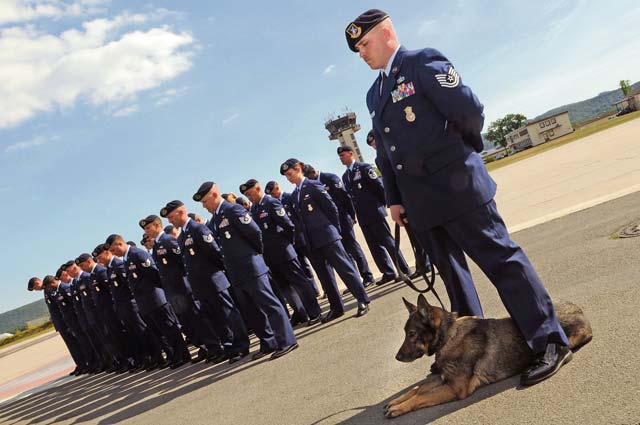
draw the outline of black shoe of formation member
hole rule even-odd
[[[283,356],[298,348],[299,347],[298,343],[295,343],[291,345],[280,349],[275,350],[269,359],[273,360]]]
[[[334,310],[330,310],[321,320],[321,323],[327,323],[340,317],[344,315],[344,312],[338,312]]]
[[[218,351],[220,352],[212,352],[207,354],[205,362],[209,364],[218,364],[223,362],[228,359],[229,359],[229,355],[223,351]]]
[[[555,374],[562,366],[570,361],[572,357],[572,353],[570,347],[554,343],[548,343],[544,352],[537,355],[529,367],[521,374],[521,385],[533,385]]]
[[[276,350],[272,349],[268,349],[270,350],[260,350],[254,353],[251,358],[252,361],[258,360],[274,352]]]
[[[158,369],[165,369],[171,366],[172,364],[172,362],[167,359],[158,363],[157,366]]]
[[[207,359],[207,350],[201,347],[200,347],[197,354],[194,358],[191,359],[191,363],[193,363],[194,364]]]
[[[302,318],[294,316],[292,316],[290,320],[290,325],[291,323],[292,328],[298,325],[302,324],[307,323],[309,319],[307,318]]]
[[[363,281],[363,285],[365,288],[370,286],[374,284],[375,282],[375,280],[373,279],[369,280],[367,280]]]
[[[231,364],[235,363],[241,360],[245,357],[249,355],[249,351],[242,351],[242,352],[229,355],[228,363]]]
[[[315,325],[319,323],[323,320],[323,318],[322,314],[319,314],[319,315],[313,318],[310,318],[307,322],[307,326],[309,327]]]
[[[178,359],[170,364],[170,368],[172,369],[176,369],[182,366],[191,362],[191,358],[190,356],[188,357],[185,356],[185,357]]]
[[[367,303],[358,303],[358,307],[356,316],[359,317],[363,316],[364,315],[369,312],[369,304]]]
[[[383,277],[379,280],[375,282],[376,287],[377,286],[380,286],[393,281],[397,279],[397,276],[393,275],[383,275]]]

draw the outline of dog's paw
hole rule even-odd
[[[399,406],[401,405],[386,405],[383,412],[386,418],[394,418],[404,414],[408,412],[404,409]]]

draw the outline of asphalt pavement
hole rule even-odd
[[[128,375],[101,375],[64,380],[38,395],[0,405],[0,422],[14,424],[57,423],[200,424],[336,424],[363,425],[389,423],[382,415],[382,405],[425,378],[431,362],[427,357],[410,364],[398,363],[393,357],[403,338],[403,325],[407,315],[401,300],[402,295],[414,301],[416,294],[401,284],[389,284],[369,291],[373,299],[371,313],[361,318],[355,318],[353,308],[340,320],[316,327],[297,329],[300,349],[278,360],[244,361],[236,365],[192,365],[178,369]],[[519,388],[517,377],[483,388],[466,400],[418,411],[390,421],[396,424],[490,424],[539,424],[543,423],[594,424],[636,424],[640,422],[640,345],[640,290],[640,237],[623,239],[611,237],[619,229],[640,219],[640,192],[513,234],[514,239],[524,247],[554,299],[570,300],[582,306],[594,329],[594,340],[575,355],[573,360],[551,379],[530,388]],[[505,312],[491,284],[475,267],[473,271],[487,317],[504,316]],[[350,296],[347,305],[354,307]]]

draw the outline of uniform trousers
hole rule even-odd
[[[462,315],[483,316],[481,305],[465,257],[465,253],[479,266],[496,288],[503,303],[530,347],[536,353],[544,351],[547,342],[556,342],[568,345],[567,338],[557,319],[551,299],[529,260],[521,248],[510,239],[507,229],[493,200],[486,204],[450,221],[431,229],[419,232],[418,236],[433,256],[432,260],[438,269],[444,281],[451,303],[451,309]]]
[[[321,314],[321,309],[318,303],[312,281],[306,275],[297,257],[290,260],[281,262],[274,264],[268,264],[274,278],[282,287],[286,287],[286,293],[291,302],[297,306],[303,317],[299,317],[300,320],[305,320],[311,318],[315,318]]]
[[[395,253],[395,243],[388,223],[384,218],[380,218],[379,220],[365,224],[360,221],[360,226],[375,263],[382,274],[386,277],[395,277],[396,273],[393,267],[394,265],[407,275],[411,272],[402,254],[399,252],[399,257],[400,265],[396,264]]]
[[[353,226],[346,226],[342,225],[341,230],[342,242],[345,249],[355,263],[364,282],[366,283],[374,281],[373,275],[370,269],[364,253],[356,238]]]
[[[293,330],[282,305],[273,292],[269,282],[268,272],[247,281],[239,283],[233,283],[233,289],[239,303],[245,306],[245,311],[252,309],[252,304],[256,306],[258,310],[255,315],[249,313],[248,320],[256,322],[248,324],[253,328],[261,343],[261,350],[268,351],[287,347],[295,343],[296,339]]]
[[[177,361],[183,359],[190,360],[190,354],[185,342],[179,329],[177,320],[173,311],[168,302],[161,306],[142,316],[146,323],[151,324],[166,338],[166,342],[172,351],[172,360]]]

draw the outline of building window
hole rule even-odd
[[[556,119],[554,118],[553,118],[550,120],[551,124],[555,124],[556,123]]]
[[[540,128],[544,128],[545,124],[544,122],[540,122],[539,126]]]
[[[528,132],[525,128],[525,130],[522,130],[519,134],[519,136],[525,136],[529,133]]]

